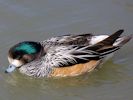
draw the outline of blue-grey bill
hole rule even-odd
[[[16,68],[17,67],[13,65],[9,65],[7,69],[5,71],[6,73],[10,73],[14,71]]]

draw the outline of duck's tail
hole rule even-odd
[[[123,36],[117,39],[113,44],[113,46],[120,46],[121,47],[122,46],[132,39],[133,35],[131,34],[132,35],[124,36]]]
[[[126,36],[122,36],[121,38],[121,34],[125,31],[122,29],[120,30],[119,30],[111,35],[105,39],[89,47],[88,49],[95,51],[98,51],[96,52],[100,53],[101,57],[103,57],[108,54],[113,53],[115,51],[116,51],[130,40],[131,40],[132,36],[133,35]]]
[[[119,30],[112,34],[107,38],[96,44],[99,45],[104,45],[102,46],[112,45],[120,36],[124,31],[122,28],[121,30]]]
[[[118,30],[118,31],[109,36],[109,37],[98,43],[96,44],[102,47],[96,50],[102,55],[100,56],[102,56],[112,53],[115,51],[116,51],[125,44],[130,41],[133,35],[124,36],[120,37],[120,35],[125,31],[123,30]]]

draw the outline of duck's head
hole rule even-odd
[[[12,72],[13,71],[17,68],[19,68],[25,64],[30,62],[36,59],[38,59],[44,54],[43,52],[43,48],[39,42],[25,41],[26,42],[22,42],[15,45],[11,48],[10,49],[8,55],[8,60],[10,64],[8,68],[7,68],[5,72],[8,73]]]

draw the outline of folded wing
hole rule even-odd
[[[105,39],[95,44],[90,46],[91,45],[86,46],[82,45],[83,46],[79,45],[69,45],[65,46],[65,45],[56,46],[48,50],[46,55],[45,56],[45,62],[50,65],[48,66],[57,67],[64,67],[74,65],[76,64],[90,62],[88,61],[93,60],[97,59],[97,60],[102,58],[106,55],[114,52],[115,51],[116,51],[123,45],[128,42],[131,38],[131,36],[120,37],[120,36],[123,32],[123,30],[120,30],[116,32],[111,35]],[[118,45],[113,45],[113,44],[117,44]],[[118,43],[115,42],[120,42]],[[120,38],[122,39],[119,39]]]

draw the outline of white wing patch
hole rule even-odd
[[[93,45],[109,37],[108,35],[101,35],[97,36],[92,36],[91,40],[90,41],[90,45]]]

